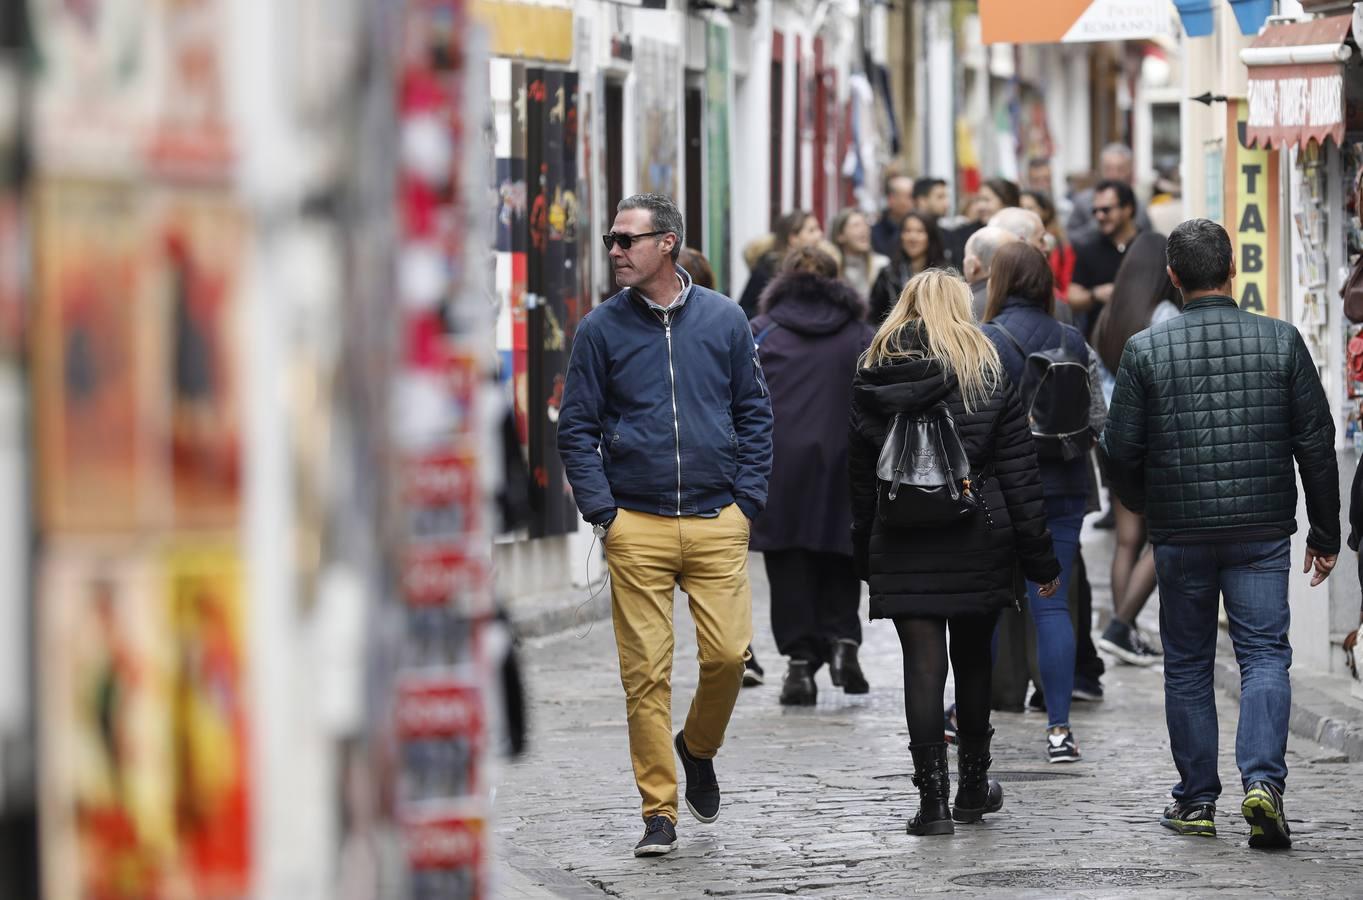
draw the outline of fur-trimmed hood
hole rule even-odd
[[[764,290],[759,303],[760,311],[782,326],[797,332],[808,334],[824,334],[838,331],[850,320],[860,321],[865,319],[867,312],[866,302],[848,285],[837,278],[827,278],[808,272],[790,272],[779,275]]]

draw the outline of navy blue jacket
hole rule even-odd
[[[1012,383],[1022,385],[1026,359],[1014,343],[996,327],[989,327],[994,323],[1004,326],[1028,354],[1059,347],[1063,334],[1071,351],[1088,360],[1091,355],[1083,336],[1076,328],[1059,322],[1042,308],[1018,299],[1010,298],[993,322],[984,324],[983,330],[996,347],[1003,365]],[[1089,492],[1088,460],[1087,455],[1071,461],[1038,459],[1044,492],[1047,497],[1084,496]],[[1090,380],[1094,378],[1093,368],[1090,364]]]
[[[736,503],[750,520],[764,508],[772,459],[772,415],[770,401],[746,315],[736,303],[715,292],[692,285],[679,268],[685,287],[683,297],[665,312],[629,288],[617,294],[585,316],[576,333],[558,423],[558,448],[578,506],[587,522],[608,522],[619,508],[666,516],[695,515]]]

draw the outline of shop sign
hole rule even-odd
[[[979,0],[983,43],[1074,43],[1149,39],[1160,35],[1173,36],[1178,34],[1169,0],[1049,0],[1045,4],[1019,3],[1014,0]]]
[[[1266,145],[1303,144],[1312,139],[1322,141],[1328,137],[1341,143],[1344,132],[1344,81],[1342,69],[1336,65],[1328,65],[1312,73],[1300,67],[1252,69],[1248,87],[1248,139],[1250,143]]]
[[[1249,117],[1249,104],[1244,101],[1233,101],[1228,104],[1228,137],[1225,161],[1225,224],[1232,240],[1237,273],[1234,284],[1235,297],[1241,309],[1275,318],[1279,316],[1278,280],[1279,202],[1278,151],[1271,149],[1257,149],[1247,146],[1247,125]]]

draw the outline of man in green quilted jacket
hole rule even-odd
[[[1288,587],[1291,536],[1297,529],[1296,467],[1300,470],[1309,522],[1304,571],[1314,571],[1311,586],[1319,585],[1332,571],[1340,545],[1340,505],[1332,417],[1321,382],[1301,335],[1291,324],[1240,310],[1231,294],[1235,268],[1231,241],[1222,226],[1197,218],[1174,228],[1167,243],[1168,272],[1185,299],[1184,313],[1133,336],[1124,349],[1102,444],[1112,485],[1126,506],[1145,513],[1156,562],[1165,663],[1165,706],[1172,753],[1180,777],[1160,823],[1180,834],[1215,836],[1215,805],[1222,789],[1217,772],[1218,734],[1213,682],[1219,596],[1224,598],[1230,635],[1241,670],[1241,704],[1235,752],[1245,794],[1242,805],[1254,848],[1288,847],[1292,843],[1282,798],[1287,772],[1285,756],[1291,700]]]

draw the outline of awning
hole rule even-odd
[[[1333,138],[1337,144],[1342,142],[1345,130],[1345,63],[1356,52],[1348,42],[1353,15],[1346,14],[1304,22],[1270,25],[1240,56],[1249,68],[1247,146],[1292,146]]]
[[[1047,0],[1043,3],[1014,0],[978,0],[983,43],[1069,43],[1147,39],[1162,34],[1170,34],[1173,27],[1172,12],[1168,0]]]

